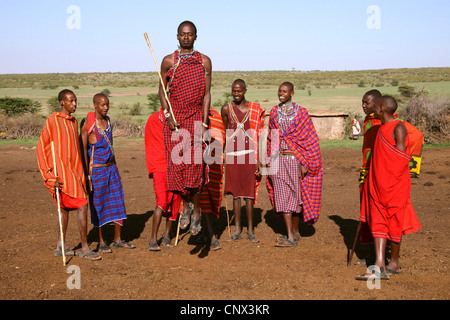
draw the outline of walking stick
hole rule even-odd
[[[180,224],[181,216],[183,208],[183,204],[181,202],[180,207],[180,211],[178,217],[178,221],[177,232],[176,237],[175,246],[177,246],[179,235],[180,228]]]
[[[352,258],[354,253],[357,240],[361,227],[362,222],[360,220],[359,222],[355,236],[353,243],[352,248],[349,259],[348,260],[347,266],[349,266],[351,264]]]
[[[227,230],[228,228],[229,237],[231,237],[230,224],[229,215],[227,201],[227,197],[225,196],[226,209],[227,215],[227,222],[228,226]]]
[[[55,187],[56,196],[57,200],[57,204],[59,221],[60,234],[61,242],[61,249],[63,260],[64,267],[66,264],[65,251],[64,238],[62,226],[61,210],[60,205],[59,188]],[[54,144],[52,140],[51,142],[52,153],[54,168],[54,172],[56,178],[57,176],[57,172],[55,156]]]
[[[169,110],[174,120],[176,127],[175,125],[175,130],[178,131],[177,124],[177,122],[174,116],[172,108],[168,97],[165,88],[164,84],[158,65],[151,45],[148,37],[147,33],[144,33],[144,36],[147,42],[149,48],[151,52],[156,68],[159,76],[160,82],[164,92],[165,98],[168,104],[169,108]]]

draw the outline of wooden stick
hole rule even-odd
[[[168,104],[169,108],[169,110],[174,120],[176,127],[175,127],[177,132],[178,128],[177,127],[177,122],[174,116],[174,114],[168,97],[165,88],[164,84],[158,65],[151,45],[148,37],[147,33],[144,33],[144,36],[147,42],[149,48],[151,52],[156,68],[159,76],[160,82],[164,92],[165,98]]]
[[[359,222],[355,236],[353,243],[352,248],[348,261],[347,265],[348,267],[351,263],[355,249],[356,244],[357,240],[361,227],[362,222],[360,220]]]
[[[228,209],[227,201],[227,197],[225,196],[226,211],[227,213],[227,223],[228,225],[227,230],[228,228],[229,237],[231,237],[230,224],[229,214]]]
[[[59,221],[60,232],[61,242],[61,249],[63,260],[64,267],[66,265],[65,250],[64,240],[64,236],[62,226],[61,208],[60,205],[59,188],[55,187],[56,196],[57,200],[57,204]],[[57,172],[55,155],[54,144],[52,140],[51,142],[52,154],[53,158],[54,170],[55,177],[57,177]]]
[[[178,243],[179,234],[180,230],[180,224],[181,216],[183,208],[183,203],[180,203],[180,211],[178,217],[178,222],[176,238],[175,245],[176,247]]]

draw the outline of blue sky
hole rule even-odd
[[[177,49],[176,30],[182,20],[192,20],[198,28],[198,39],[194,47],[212,59],[213,70],[223,71],[246,70],[357,70],[395,68],[450,67],[450,2],[446,0],[319,0],[315,1],[291,0],[278,1],[270,0],[228,0],[188,1],[170,0],[166,1],[140,0],[117,1],[113,0],[47,0],[41,1],[19,0],[0,0],[0,73],[130,72],[157,71],[143,35],[147,31],[159,65],[163,56]],[[70,6],[74,6],[79,11],[69,11]]]

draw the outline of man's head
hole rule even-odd
[[[61,113],[68,115],[70,115],[76,111],[77,105],[77,98],[73,91],[72,91],[68,89],[63,89],[65,90],[60,91],[58,95],[58,100],[60,104],[61,108]]]
[[[96,113],[97,113],[103,116],[106,116],[109,110],[109,99],[106,95],[102,93],[97,93],[93,98],[93,102]]]
[[[279,86],[278,93],[279,101],[282,103],[287,103],[291,100],[293,95],[294,95],[294,85],[290,82],[284,82]]]
[[[235,101],[236,102],[240,102],[244,100],[247,89],[246,88],[246,84],[244,80],[241,79],[237,79],[233,82],[232,87],[232,95]]]
[[[190,21],[183,21],[179,26],[177,30],[177,39],[179,42],[180,47],[183,49],[189,50],[193,49],[194,43],[196,41],[197,37],[197,29],[195,25]]]
[[[381,120],[383,122],[394,117],[394,114],[397,109],[398,105],[396,100],[393,97],[389,96],[383,96],[378,98],[375,102],[374,112],[374,117]]]
[[[365,93],[362,100],[362,108],[366,115],[371,115],[374,111],[375,101],[382,96],[379,90],[374,89]]]

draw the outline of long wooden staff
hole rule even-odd
[[[228,225],[227,230],[228,228],[229,237],[231,237],[230,224],[229,214],[228,209],[227,201],[227,197],[225,196],[226,211],[227,213],[227,223]]]
[[[177,122],[174,116],[174,115],[169,99],[167,95],[162,77],[157,63],[153,50],[148,37],[147,33],[144,33],[144,36],[147,42],[149,48],[151,52],[156,68],[159,76],[160,82],[164,92],[165,98],[168,104],[169,108],[169,110],[174,120],[176,127],[175,125],[175,130],[178,131]]]
[[[61,242],[61,249],[63,260],[64,267],[66,264],[65,251],[64,238],[62,226],[61,208],[60,205],[59,188],[55,187],[56,196],[57,200],[57,204],[59,221],[60,232]],[[54,168],[54,172],[56,178],[57,176],[57,172],[55,156],[54,144],[52,140],[51,142],[52,153]]]
[[[348,266],[350,265],[352,260],[355,249],[356,244],[357,240],[361,227],[362,222],[360,220],[359,222],[355,236],[350,254],[347,265]]]
[[[177,246],[179,237],[180,228],[180,224],[181,216],[183,208],[183,203],[180,203],[180,209],[178,217],[178,221],[177,232],[176,237],[175,246]]]

